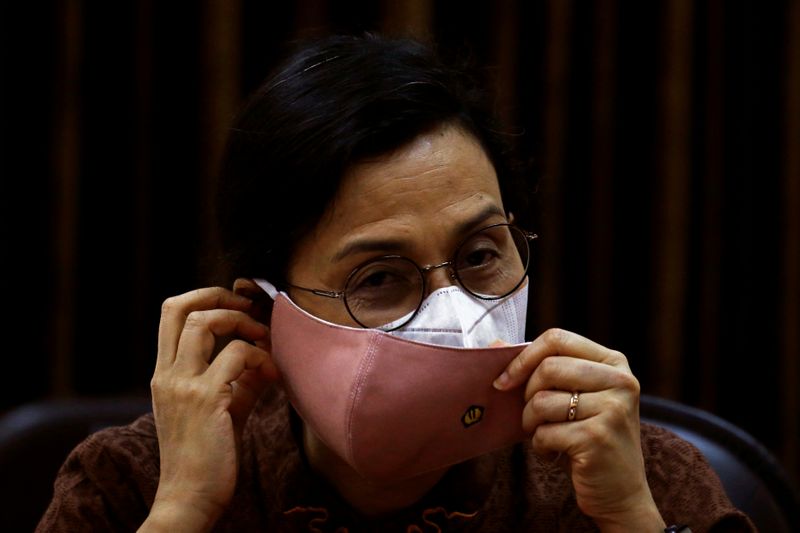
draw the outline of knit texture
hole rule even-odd
[[[489,454],[451,468],[439,484],[413,506],[381,519],[366,519],[348,506],[325,480],[315,474],[307,465],[297,439],[299,422],[279,389],[268,390],[251,415],[244,432],[241,468],[233,500],[213,531],[223,532],[276,531],[344,532],[378,531],[383,532],[570,532],[597,531],[595,524],[578,509],[570,479],[560,467],[535,455],[525,443]],[[155,496],[159,474],[159,451],[153,415],[146,415],[127,426],[106,429],[92,435],[71,453],[57,475],[52,501],[36,531],[135,531],[146,518]],[[642,445],[648,481],[655,500],[666,523],[688,523],[695,533],[708,531],[743,532],[756,531],[749,519],[731,505],[715,473],[697,449],[667,430],[642,423]]]

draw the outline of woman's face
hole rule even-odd
[[[440,263],[449,260],[458,244],[472,231],[506,219],[495,170],[477,140],[458,126],[445,125],[417,137],[410,143],[392,153],[356,164],[346,172],[339,191],[318,225],[297,247],[289,268],[288,281],[293,285],[336,291],[342,290],[349,274],[359,265],[374,257],[391,254],[406,256],[421,266]],[[298,290],[289,290],[291,297],[300,306],[320,318],[343,325],[357,325],[348,313],[342,300],[322,297]],[[446,269],[436,269],[427,274],[427,292],[453,284]]]

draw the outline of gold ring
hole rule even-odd
[[[579,391],[573,392],[569,403],[567,420],[572,422],[575,418],[577,413],[577,409],[579,401]]]

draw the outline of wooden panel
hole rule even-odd
[[[684,340],[685,293],[687,286],[688,206],[690,170],[690,105],[692,21],[692,0],[676,0],[664,4],[659,105],[659,129],[657,133],[659,154],[657,158],[659,182],[654,200],[655,212],[654,241],[654,295],[651,313],[652,351],[655,361],[652,383],[658,395],[674,398],[678,396]]]
[[[510,1],[498,2],[495,6],[494,33],[495,42],[492,57],[492,63],[496,68],[495,91],[497,96],[498,114],[502,124],[511,129],[513,134],[519,125],[516,118],[517,98],[518,41],[519,23],[517,1]]]
[[[220,161],[228,129],[240,104],[241,80],[240,48],[242,7],[240,0],[218,0],[206,2],[202,30],[202,114],[200,123],[202,129],[200,158],[201,178],[205,193],[203,197],[210,206],[213,197],[215,178],[219,169]],[[207,208],[198,209],[200,232],[206,239],[206,252],[213,258],[218,247],[217,227]],[[199,266],[205,270],[200,273],[202,279],[227,280],[227,273],[212,270],[214,265],[206,263]]]
[[[701,248],[700,253],[699,321],[698,343],[694,353],[701,359],[699,368],[701,373],[699,381],[703,386],[700,391],[699,400],[702,407],[714,411],[716,407],[717,389],[716,373],[719,362],[720,308],[720,271],[722,260],[722,210],[724,159],[724,122],[723,99],[719,96],[723,94],[724,66],[724,27],[723,23],[724,7],[722,0],[714,0],[707,3],[706,56],[706,79],[703,108],[697,112],[704,114],[705,128],[705,163],[703,167]]]
[[[589,335],[596,341],[607,345],[611,336],[611,321],[614,313],[609,312],[613,301],[612,286],[614,199],[613,192],[615,135],[614,122],[615,81],[616,77],[615,66],[617,23],[617,0],[602,0],[595,3],[594,30],[594,54],[592,80],[592,118],[590,223],[589,234],[589,278],[588,289],[589,311]]]
[[[297,0],[295,4],[295,26],[297,37],[304,38],[318,35],[329,27],[330,15],[329,10],[330,8],[328,0]]]
[[[783,266],[783,334],[781,367],[783,379],[781,386],[783,397],[781,418],[784,424],[785,433],[783,455],[784,463],[793,472],[795,480],[800,481],[800,395],[800,361],[800,271],[800,1],[790,2],[787,20],[786,34],[789,39],[786,56],[785,103],[786,128],[785,135],[785,167],[783,179],[784,199],[784,219]]]
[[[55,226],[53,232],[54,256],[57,262],[56,301],[52,316],[53,327],[52,366],[52,394],[58,396],[68,395],[73,389],[73,365],[75,329],[75,279],[77,236],[76,231],[79,187],[80,125],[80,69],[82,34],[82,3],[78,0],[61,2],[59,55],[53,95],[55,106],[52,144],[53,156],[53,170],[57,186]]]
[[[544,176],[542,181],[540,194],[547,198],[546,209],[542,216],[541,226],[540,289],[540,296],[535,301],[537,306],[536,315],[544,328],[559,324],[561,317],[561,271],[563,251],[562,237],[563,233],[563,189],[562,184],[566,146],[568,106],[570,44],[572,21],[573,1],[549,0],[548,5],[548,31],[545,54],[544,127],[542,158]]]
[[[135,119],[134,145],[135,157],[133,163],[135,181],[132,185],[134,189],[135,201],[133,237],[135,252],[135,263],[132,274],[135,286],[140,290],[131,291],[133,299],[131,303],[133,316],[137,324],[148,324],[155,311],[149,305],[150,288],[153,281],[153,245],[151,238],[153,227],[153,183],[154,179],[153,146],[153,91],[155,83],[153,69],[154,56],[153,29],[154,19],[153,0],[141,0],[136,3],[135,52],[134,62],[136,90],[135,95]],[[137,334],[131,341],[133,353],[150,353],[152,349],[150,338]]]
[[[383,32],[390,34],[408,35],[423,38],[430,36],[433,22],[433,5],[431,0],[384,0],[382,6],[383,10],[381,27]]]

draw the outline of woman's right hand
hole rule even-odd
[[[246,420],[259,397],[269,382],[277,378],[277,372],[271,360],[269,328],[250,316],[253,304],[251,300],[222,288],[204,288],[168,299],[163,304],[159,330],[157,363],[151,383],[154,415],[160,450],[160,479],[153,507],[140,531],[172,530],[191,531],[209,531],[233,497],[239,465],[241,436]],[[221,340],[233,338],[214,356]]]

